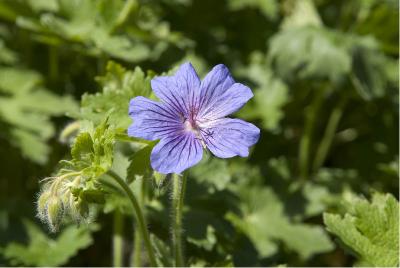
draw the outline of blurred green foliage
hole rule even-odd
[[[62,233],[55,240],[47,236],[40,228],[30,221],[23,220],[29,238],[30,244],[26,246],[18,243],[9,243],[2,253],[6,258],[10,260],[10,264],[14,266],[22,265],[27,266],[58,266],[64,264],[81,249],[86,247],[93,243],[93,241],[89,229],[84,227],[77,228],[74,226],[70,226],[62,231]],[[95,226],[90,227],[95,230]]]
[[[216,63],[228,65],[236,80],[251,86],[255,96],[237,115],[262,127],[261,138],[248,159],[214,159],[209,153],[189,174],[184,213],[185,252],[189,264],[195,266],[270,266],[277,265],[300,266],[398,266],[398,151],[399,145],[398,80],[398,2],[391,0],[281,0],[160,0],[0,0],[0,204],[0,264],[43,266],[108,266],[112,264],[112,231],[117,225],[123,236],[124,265],[134,264],[128,259],[134,254],[146,266],[148,261],[135,232],[132,209],[123,192],[104,174],[110,169],[129,182],[146,213],[158,264],[171,266],[170,223],[170,177],[152,172],[148,159],[154,143],[128,137],[125,130],[131,121],[128,115],[129,100],[136,96],[153,97],[150,86],[151,77],[168,71],[185,61],[191,61],[202,76]],[[59,234],[49,234],[36,219],[36,199],[40,180],[51,175],[62,176],[72,170],[94,180],[92,185],[76,187],[70,194],[88,204],[80,229],[73,224],[74,217],[65,219]],[[115,221],[119,213],[123,221]]]

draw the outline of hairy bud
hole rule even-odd
[[[42,192],[38,199],[37,204],[37,208],[38,214],[37,214],[40,220],[45,221],[47,220],[47,206],[49,198],[50,198],[51,192],[47,191],[43,191],[45,192]]]
[[[64,212],[64,206],[62,201],[56,196],[52,195],[48,200],[47,205],[47,221],[50,227],[51,231],[55,232],[56,231],[57,231],[60,224],[62,220]]]
[[[92,188],[88,189],[89,186],[78,172],[71,172],[69,173],[64,173],[61,175],[50,177],[45,179],[46,183],[43,188],[41,195],[38,198],[37,204],[38,216],[43,222],[47,223],[52,232],[56,232],[61,224],[65,216],[70,216],[75,222],[80,223],[83,221],[87,222],[89,218],[89,203],[97,202],[98,203],[104,199],[103,194],[98,190]]]
[[[66,212],[75,222],[80,223],[86,219],[87,219],[89,212],[88,204],[80,199],[79,197],[75,197],[73,194],[69,194],[65,199],[64,203],[66,207]]]

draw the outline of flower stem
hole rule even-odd
[[[122,239],[123,233],[123,217],[120,211],[116,210],[114,213],[114,217],[113,228],[114,226],[113,235],[113,267],[122,267],[123,265],[123,237]]]
[[[149,233],[146,226],[145,219],[144,219],[142,211],[132,191],[129,187],[127,183],[117,174],[114,171],[110,170],[106,173],[110,176],[121,186],[129,198],[133,206],[135,213],[137,221],[137,226],[138,226],[144,240],[144,244],[147,250],[150,263],[150,266],[154,267],[158,266],[157,265],[153,249],[151,245]]]
[[[185,190],[186,190],[187,172],[184,172],[182,176],[175,174],[173,176],[173,185],[172,202],[174,214],[173,223],[173,238],[172,236],[174,254],[175,264],[176,267],[184,267],[184,260],[182,244],[182,218],[184,198]]]

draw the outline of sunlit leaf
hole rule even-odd
[[[90,120],[96,122],[100,122],[104,118],[106,113],[112,110],[109,121],[118,128],[126,129],[132,121],[128,114],[129,100],[136,96],[149,96],[150,92],[150,77],[146,76],[140,68],[137,68],[133,71],[128,71],[120,65],[114,62],[109,62],[107,66],[107,73],[103,76],[97,78],[98,82],[102,85],[103,89],[102,93],[90,94],[86,94],[82,97],[81,112],[80,118]]]
[[[371,202],[363,198],[351,196],[346,201],[344,209],[347,212],[343,215],[328,213],[324,213],[324,221],[328,230],[339,237],[341,241],[353,251],[363,265],[371,266],[386,267],[398,266],[399,262],[399,206],[398,202],[391,194],[373,193]]]

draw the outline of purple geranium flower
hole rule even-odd
[[[154,93],[162,102],[157,102],[140,96],[130,100],[129,114],[135,122],[128,128],[128,135],[149,140],[161,140],[153,149],[151,155],[151,166],[160,173],[179,173],[196,164],[202,159],[203,147],[208,149],[216,156],[222,158],[229,158],[235,156],[247,157],[249,153],[249,148],[259,140],[260,130],[254,125],[239,119],[226,118],[226,116],[239,110],[253,95],[249,88],[233,80],[227,67],[222,64],[215,66],[201,82],[191,63],[186,63],[181,66],[174,76],[163,76],[152,79],[151,84]]]

